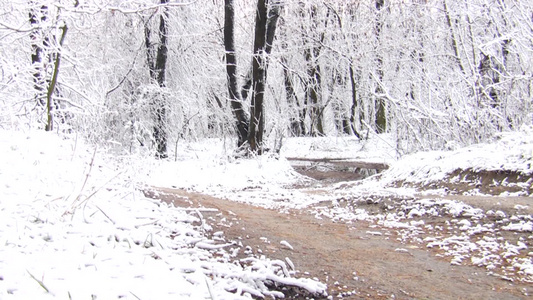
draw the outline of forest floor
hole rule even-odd
[[[202,210],[203,220],[213,227],[212,233],[217,234],[223,231],[225,241],[233,241],[245,250],[239,253],[240,258],[265,255],[270,258],[287,261],[289,265],[294,264],[298,277],[315,278],[327,284],[330,297],[349,299],[525,299],[532,291],[530,283],[516,274],[507,275],[496,272],[487,272],[486,268],[474,265],[467,260],[455,265],[445,254],[447,247],[430,247],[427,241],[435,240],[437,234],[439,242],[451,239],[463,230],[449,225],[465,219],[448,214],[433,216],[422,214],[415,220],[427,225],[423,227],[407,228],[408,232],[416,231],[416,239],[405,238],[406,231],[401,228],[388,227],[377,221],[367,218],[345,220],[328,217],[323,212],[337,208],[363,210],[370,215],[388,212],[398,213],[405,208],[405,198],[371,196],[363,201],[346,198],[324,201],[302,209],[269,209],[231,201],[184,189],[156,188],[156,198],[180,207],[194,207],[209,208],[213,210]],[[415,198],[428,198],[446,200],[452,199],[485,211],[497,211],[509,216],[519,213],[532,216],[533,211],[529,205],[531,197],[497,197],[473,195],[429,194],[420,189]],[[338,172],[315,174],[310,171],[305,175],[316,178],[320,186],[293,186],[294,190],[306,193],[327,193],[332,184],[346,180],[346,174]],[[507,232],[503,230],[496,234],[497,238],[513,243],[530,239],[530,233],[526,231]],[[307,299],[312,297],[299,289],[283,287],[281,291],[290,299]],[[445,228],[437,233],[435,228]],[[440,187],[446,187],[444,181]]]

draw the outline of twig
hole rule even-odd
[[[151,233],[149,233],[146,237],[144,242],[143,245],[145,248],[149,248],[154,246],[153,241],[153,237]],[[150,238],[150,242],[149,240]]]
[[[86,185],[94,164],[95,157],[96,155],[97,148],[96,146],[90,163],[88,172],[87,173],[83,184],[80,190],[79,194],[76,199],[76,201],[79,200],[80,197]]]
[[[141,300],[139,297],[132,292],[130,290],[130,294],[136,298],[136,299]]]
[[[190,122],[192,118],[201,113],[199,112],[197,112],[197,113],[189,117],[184,123],[185,123],[182,127],[182,133],[180,134],[178,134],[175,145],[175,161],[177,161],[177,155],[178,151],[177,150],[180,137],[181,136],[183,137],[185,134],[185,132],[188,128]]]
[[[117,12],[124,14],[138,14],[138,13],[150,10],[156,10],[160,8],[167,7],[181,7],[191,5],[197,2],[197,0],[192,0],[192,1],[181,3],[170,3],[150,5],[142,7],[133,8],[129,9],[116,6],[88,7],[83,9],[76,7],[74,9],[56,2],[54,5],[59,8],[73,13],[94,14],[104,11],[105,12],[107,11],[112,13]]]
[[[94,191],[88,196],[86,198],[84,201],[86,202],[93,196],[98,192],[110,182],[123,173],[121,172],[118,173],[107,181]]]
[[[79,203],[80,207],[83,203],[83,209],[84,211],[88,203],[88,200],[94,196],[97,193],[105,186],[123,172],[120,172],[107,181],[102,185],[91,193],[89,196],[85,197],[85,199]],[[84,219],[87,224],[89,222],[85,219],[85,215],[84,214]],[[80,198],[81,194],[79,196],[78,194],[77,200]],[[114,224],[115,224],[111,219],[110,219],[113,223]],[[74,205],[73,203],[73,207],[74,209]]]
[[[27,272],[31,277],[33,279],[48,293],[50,293],[49,289],[44,285],[43,281],[42,281],[38,279],[32,274],[27,270]]]
[[[205,232],[205,226],[206,224],[202,214],[201,213],[199,209],[196,209],[194,210],[199,217],[201,222],[201,228],[202,232]]]
[[[212,294],[212,289],[209,283],[207,276],[206,275],[205,279],[209,294],[211,299],[214,300],[215,300],[215,297],[213,293]]]
[[[401,158],[402,154],[397,147],[396,147],[392,145],[384,139],[378,134],[373,130],[370,129],[372,128],[371,127],[368,123],[363,120],[361,120],[364,125],[368,128],[368,133],[372,130],[372,134],[382,141],[390,147],[396,151],[396,152]]]
[[[101,211],[104,216],[111,221],[114,226],[115,224],[115,222],[102,210],[99,206],[95,205],[97,209]]]
[[[134,69],[134,67],[136,64],[137,59],[141,51],[142,45],[137,52],[129,69],[117,85],[112,88],[106,92],[105,97],[107,98],[110,94],[116,90],[123,84],[130,74]]]

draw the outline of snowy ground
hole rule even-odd
[[[190,189],[232,200],[281,210],[292,209],[307,209],[319,218],[326,217],[340,222],[366,221],[383,230],[380,235],[389,236],[392,232],[400,242],[411,246],[435,249],[438,256],[442,256],[453,264],[467,264],[485,267],[488,273],[510,281],[533,282],[533,253],[530,249],[533,242],[533,219],[530,208],[533,167],[533,127],[524,127],[518,132],[501,134],[493,143],[481,144],[445,151],[423,152],[405,156],[398,160],[392,144],[386,135],[363,142],[352,138],[298,138],[286,140],[280,159],[266,157],[232,162],[223,156],[209,155],[211,160],[200,159],[200,163],[196,165],[186,157],[211,152],[218,146],[204,144],[190,145],[182,152],[184,156],[182,161],[158,165],[145,181],[150,184]],[[321,158],[350,158],[355,160],[390,164],[391,168],[385,172],[362,181],[332,184],[321,184],[296,174],[285,157]],[[510,209],[491,209],[476,207],[452,198],[457,193],[441,187],[421,191],[416,187],[426,187],[439,182],[451,184],[462,183],[468,187],[463,195],[492,197],[498,205],[511,196],[528,197]],[[469,179],[463,176],[451,176],[455,170],[466,170],[470,173],[485,171],[490,172],[511,173],[518,177],[518,182],[494,181],[491,185],[507,188],[519,188],[518,193],[505,191],[495,196],[485,195],[477,188],[481,183],[478,178]],[[381,208],[368,207],[369,202]],[[301,185],[308,188],[294,188]]]
[[[280,292],[267,288],[266,283],[276,282],[303,287],[314,293],[323,293],[326,285],[312,280],[292,278],[284,262],[251,257],[236,264],[233,259],[241,249],[238,245],[217,241],[216,237],[223,237],[223,232],[214,234],[214,239],[208,239],[205,233],[211,229],[201,221],[201,211],[190,212],[147,199],[135,187],[134,175],[138,170],[127,164],[120,165],[110,160],[102,153],[74,140],[62,140],[54,135],[38,132],[25,133],[0,131],[0,299],[139,299],[249,299],[251,295],[280,296]],[[135,166],[142,170],[145,166],[140,164]]]
[[[113,157],[74,138],[64,140],[43,132],[22,132],[0,131],[0,299],[90,298],[92,294],[98,298],[149,299],[246,299],[253,295],[281,295],[264,283],[277,282],[301,286],[312,292],[323,293],[325,285],[316,281],[291,277],[284,262],[254,257],[238,264],[234,262],[240,245],[222,243],[206,224],[202,222],[202,212],[171,207],[145,198],[139,189],[149,186],[185,188],[236,201],[277,209],[307,209],[320,218],[325,217],[348,223],[358,219],[369,222],[377,229],[368,234],[394,235],[400,242],[434,249],[453,264],[467,263],[482,266],[495,275],[511,280],[533,282],[533,253],[530,249],[533,241],[533,219],[526,206],[516,208],[511,212],[481,209],[458,201],[420,194],[414,187],[443,179],[455,170],[511,170],[531,179],[533,159],[533,130],[525,127],[520,132],[503,135],[493,143],[448,151],[420,153],[398,159],[386,135],[362,142],[352,138],[300,138],[286,140],[280,158],[268,156],[235,160],[226,140],[211,140],[180,144],[177,156],[166,162],[128,157]],[[349,158],[390,164],[391,168],[386,172],[359,182],[322,185],[295,172],[284,157]],[[441,196],[448,193],[441,189],[430,192]]]
[[[250,159],[236,160],[232,159],[232,154],[227,148],[227,142],[212,140],[183,145],[175,162],[153,162],[144,174],[145,178],[143,182],[149,185],[183,188],[203,192],[233,200],[268,207],[278,208],[282,207],[299,208],[326,200],[332,200],[331,193],[340,190],[335,186],[325,194],[315,194],[311,196],[306,192],[294,190],[294,185],[308,184],[309,179],[303,177],[294,171],[286,157],[315,158],[349,158],[353,160],[390,164],[391,168],[378,177],[351,184],[352,188],[340,192],[355,195],[393,195],[412,196],[417,192],[414,187],[444,180],[455,170],[502,170],[522,173],[524,187],[530,187],[533,182],[533,128],[524,127],[520,132],[504,133],[492,143],[475,145],[455,150],[421,152],[403,157],[398,160],[394,145],[386,134],[366,141],[360,141],[355,138],[341,137],[299,138],[287,139],[281,151],[281,158],[266,156]],[[513,194],[505,193],[500,196],[528,196],[523,192]],[[448,180],[459,181],[464,178],[448,178]],[[473,186],[470,192],[480,194]],[[514,185],[503,181],[499,185]],[[398,182],[403,182],[402,186],[398,188]],[[437,189],[435,193],[446,193]]]

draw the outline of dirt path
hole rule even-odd
[[[449,262],[437,258],[428,251],[406,246],[384,236],[368,234],[371,230],[366,222],[359,222],[348,226],[325,220],[320,220],[302,211],[284,213],[220,199],[209,196],[182,190],[160,188],[154,197],[178,206],[216,208],[218,213],[205,213],[204,218],[214,227],[214,231],[223,230],[227,240],[241,240],[244,247],[249,246],[257,255],[264,254],[271,258],[284,260],[287,256],[301,272],[298,276],[315,277],[328,284],[329,294],[336,296],[342,295],[344,299],[388,299],[394,297],[398,299],[526,299],[521,290],[528,285],[510,283],[497,278],[485,275],[484,269],[468,266],[452,266]],[[280,241],[287,241],[294,249],[290,249]],[[299,298],[293,295],[293,299]]]

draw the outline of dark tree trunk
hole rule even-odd
[[[281,11],[282,7],[280,1],[278,0],[273,3],[272,8],[268,11],[268,15],[266,29],[266,41],[265,52],[268,56],[271,52],[273,43],[275,37],[275,33],[277,28],[277,24]],[[243,86],[241,92],[241,97],[244,101],[247,99],[253,82],[253,70],[251,69],[246,75]]]
[[[154,50],[154,45],[150,41],[150,31],[148,21],[145,25],[145,43],[147,54],[148,65],[151,79],[158,83],[160,88],[164,88],[166,85],[166,68],[168,56],[168,27],[166,23],[168,16],[168,12],[166,7],[164,7],[163,12],[160,16],[159,21],[157,51]],[[165,96],[163,92],[160,97],[156,97],[153,104],[154,108],[154,119],[153,136],[156,146],[156,158],[164,158],[168,157],[167,151],[168,135],[166,125],[167,127],[167,106]],[[167,4],[170,0],[160,0],[160,4]]]
[[[351,90],[352,102],[350,114],[350,127],[352,131],[360,140],[361,136],[357,129],[359,127],[356,121],[356,115],[359,123],[364,117],[362,114],[362,105],[359,100],[357,96],[357,88],[354,69],[350,62],[349,71]],[[347,123],[344,127],[348,127]],[[359,111],[359,115],[357,115],[358,113]]]
[[[488,104],[493,108],[497,108],[501,104],[496,87],[500,82],[500,76],[501,70],[499,70],[494,62],[492,57],[481,52],[481,57],[479,65],[478,70],[480,77],[480,94],[484,96],[489,102]]]
[[[30,34],[32,41],[32,48],[31,59],[34,69],[33,77],[34,87],[36,92],[35,97],[37,104],[45,109],[46,113],[46,123],[44,128],[47,132],[53,130],[54,119],[53,116],[53,110],[57,107],[53,97],[56,92],[61,60],[61,50],[67,31],[67,26],[63,25],[60,29],[62,30],[61,36],[57,37],[48,35],[42,28],[38,28],[41,24],[47,20],[48,8],[46,5],[40,5],[30,2],[37,6],[30,9],[29,16],[30,24],[35,27]],[[47,76],[46,69],[51,68],[52,73]],[[54,44],[54,47],[50,47],[51,43],[51,37]]]
[[[264,114],[264,103],[263,105],[266,76],[266,37],[268,13],[267,4],[268,6],[268,0],[258,0],[257,5],[255,23],[254,52],[254,57],[252,65],[253,91],[251,105],[251,115],[248,140],[250,145],[250,150],[255,153],[261,154],[263,149]]]
[[[455,59],[461,71],[461,72],[465,73],[465,70],[462,64],[458,48],[458,45],[456,37],[455,32],[450,14],[446,0],[443,0],[443,5],[447,26],[449,27],[451,38],[451,46],[453,50]]]
[[[48,47],[49,43],[48,37],[44,36],[42,29],[36,28],[29,34],[32,41],[31,48],[32,48],[31,59],[32,65],[34,69],[33,77],[34,87],[36,92],[35,97],[37,104],[43,107],[46,105],[45,96],[45,78],[43,62],[43,46]],[[43,5],[38,8],[30,8],[29,17],[30,24],[34,27],[38,27],[41,23],[46,21],[48,12],[48,6]]]
[[[224,40],[226,63],[226,71],[228,83],[228,89],[231,106],[237,122],[236,124],[238,136],[238,147],[240,147],[247,141],[248,135],[248,130],[249,122],[243,107],[238,90],[237,69],[237,62],[235,53],[234,36],[234,9],[233,0],[225,0],[225,17],[224,36]]]
[[[270,10],[268,11],[268,15],[266,29],[266,41],[265,52],[268,56],[271,52],[273,43],[275,37],[275,33],[277,28],[277,24],[281,11],[281,7],[282,9],[281,3],[279,1],[274,1],[274,3]],[[251,88],[252,88],[253,78],[253,70],[251,69],[246,75],[243,86],[241,92],[241,97],[244,101],[247,99]]]
[[[304,39],[307,45],[306,49],[304,49],[304,56],[307,66],[307,77],[304,82],[305,88],[305,98],[304,103],[306,107],[302,110],[303,114],[302,123],[305,119],[305,117],[309,111],[309,114],[311,123],[309,133],[312,135],[324,135],[323,122],[322,115],[325,107],[322,106],[321,100],[322,78],[320,65],[318,59],[320,55],[325,37],[325,33],[323,30],[318,37],[319,42],[315,42],[315,38],[306,36]],[[312,23],[311,28],[308,28],[306,34],[314,34],[317,30],[317,9],[316,5],[312,5],[309,12],[309,18]],[[302,17],[305,17],[305,11],[301,12]],[[304,28],[301,31],[306,32]],[[326,28],[327,26],[327,18],[326,20]],[[310,106],[308,111],[307,106]]]
[[[247,73],[245,78],[244,83],[241,90],[241,99],[244,101],[246,101],[248,97],[250,91],[252,87],[252,83],[253,79],[252,78],[253,72],[252,68],[250,68],[248,73]]]
[[[300,121],[300,106],[294,88],[290,72],[287,65],[287,61],[285,57],[281,57],[281,62],[283,70],[284,82],[284,86],[286,95],[287,103],[293,107],[297,110],[298,114],[297,116],[290,116],[290,133],[294,136],[302,136],[302,130],[300,127],[301,122]]]
[[[53,70],[52,77],[48,86],[46,98],[47,123],[45,127],[45,131],[49,131],[53,130],[53,116],[52,111],[54,107],[54,101],[52,97],[56,89],[56,88],[60,66],[61,58],[61,51],[62,50],[58,49],[54,56],[55,60],[54,68]],[[62,46],[67,32],[67,27],[65,24],[62,28],[62,34],[59,41],[58,41],[60,49]]]
[[[387,120],[385,103],[385,99],[378,95],[375,103],[376,107],[375,125],[377,133],[382,133],[386,132],[387,128]],[[382,84],[384,76],[383,67],[383,61],[381,55],[377,54],[378,55],[376,59],[378,81],[376,84],[375,94],[379,95],[383,94]],[[379,43],[380,36],[383,24],[380,19],[384,6],[384,0],[376,0],[375,5],[377,13],[377,21],[375,30],[376,34],[376,41]]]
[[[144,27],[145,40],[146,56],[149,73],[149,75],[151,79],[155,79],[156,78],[155,67],[154,49],[154,45],[151,41],[151,36],[150,21],[151,17],[145,22]]]
[[[268,16],[266,28],[266,39],[265,52],[267,56],[271,53],[276,32],[277,28],[277,24],[280,16],[282,6],[281,5],[280,0],[275,0],[272,4],[270,9],[268,12]],[[268,69],[268,67],[264,69]]]
[[[281,7],[279,1],[275,1],[274,5],[270,11],[268,9],[268,0],[258,0],[255,20],[254,57],[252,63],[252,69],[246,76],[245,82],[239,94],[237,75],[237,62],[235,53],[234,36],[234,31],[235,21],[233,0],[225,0],[225,12],[224,41],[226,61],[226,72],[228,83],[228,91],[233,112],[237,121],[238,139],[238,147],[242,146],[246,141],[249,143],[250,151],[258,154],[262,154],[263,146],[264,116],[264,110],[263,105],[268,63],[267,56],[271,51]],[[251,89],[253,89],[250,109],[251,111],[249,121],[246,115],[242,104],[247,98]]]
[[[160,16],[159,31],[159,42],[155,64],[156,76],[155,78],[161,88],[166,85],[166,68],[168,53],[168,46],[167,48],[168,40],[168,27],[166,23],[166,19],[168,18],[168,13],[167,9],[164,9],[164,13]],[[169,0],[161,0],[160,3],[165,5]]]
[[[317,55],[306,55],[306,58],[310,65],[308,69],[308,79],[309,81],[307,85],[306,90],[307,97],[311,106],[311,134],[316,136],[318,135],[322,136],[324,133],[322,122],[321,104],[320,97],[320,92],[322,83],[320,66],[316,60]],[[319,54],[315,47],[316,54]]]
[[[320,53],[320,47],[314,45],[311,49],[306,49],[304,52],[305,59],[307,63],[307,79],[305,85],[306,102],[311,106],[310,109],[311,124],[310,133],[312,135],[324,135],[322,119],[321,90],[322,82],[321,69],[317,60]]]

